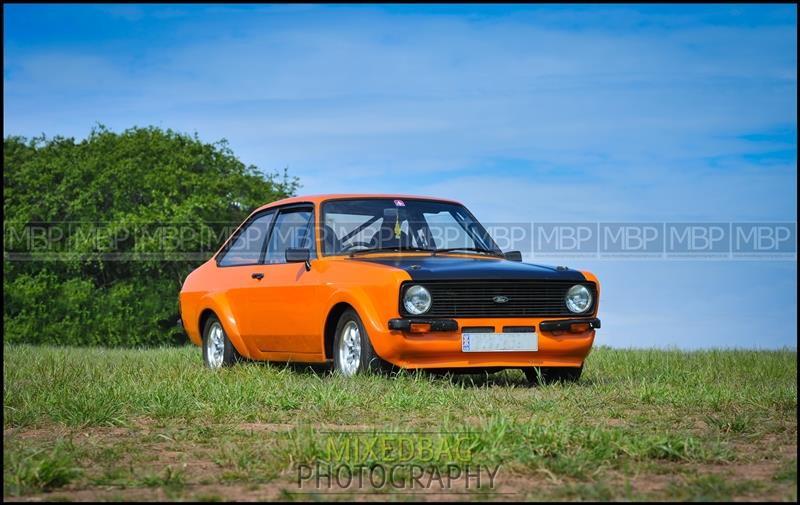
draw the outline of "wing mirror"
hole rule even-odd
[[[504,253],[503,254],[505,258],[506,259],[512,261],[518,262],[522,262],[522,255],[520,251],[509,251]]]
[[[285,259],[287,263],[305,262],[306,271],[309,271],[311,269],[310,258],[310,249],[306,248],[288,248],[285,252]]]

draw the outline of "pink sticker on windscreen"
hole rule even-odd
[[[406,206],[405,205],[405,203],[401,200],[394,200],[394,204],[398,207]]]

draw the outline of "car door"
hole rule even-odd
[[[292,353],[284,358],[300,361],[304,359],[316,360],[323,351],[321,315],[321,303],[318,295],[321,273],[313,268],[307,271],[305,263],[287,263],[285,257],[286,250],[290,248],[308,248],[312,258],[316,258],[316,246],[314,236],[314,208],[311,204],[291,206],[280,210],[275,220],[266,248],[263,265],[263,289],[257,292],[261,327],[265,336],[259,340],[263,352]]]
[[[219,289],[224,292],[230,303],[230,307],[241,335],[247,345],[258,348],[258,340],[263,334],[263,328],[260,328],[258,294],[263,288],[263,255],[267,239],[276,214],[274,208],[253,215],[239,228],[226,247],[217,258],[217,266],[221,275],[217,278],[221,280]]]

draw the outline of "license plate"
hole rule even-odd
[[[476,333],[466,332],[462,334],[462,352],[493,352],[526,351],[538,351],[538,340],[536,332],[514,333]]]

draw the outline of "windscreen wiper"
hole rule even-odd
[[[433,250],[432,254],[434,257],[437,253],[452,252],[460,251],[475,252],[481,253],[493,256],[502,257],[504,254],[488,249],[484,248],[470,247],[455,247],[451,248],[441,248]]]
[[[388,251],[397,252],[408,251],[417,252],[421,251],[426,252],[433,252],[434,250],[426,248],[422,248],[413,246],[404,247],[396,246],[388,247],[371,248],[354,251],[349,254],[350,258],[358,254],[363,254],[379,252],[384,252]]]

